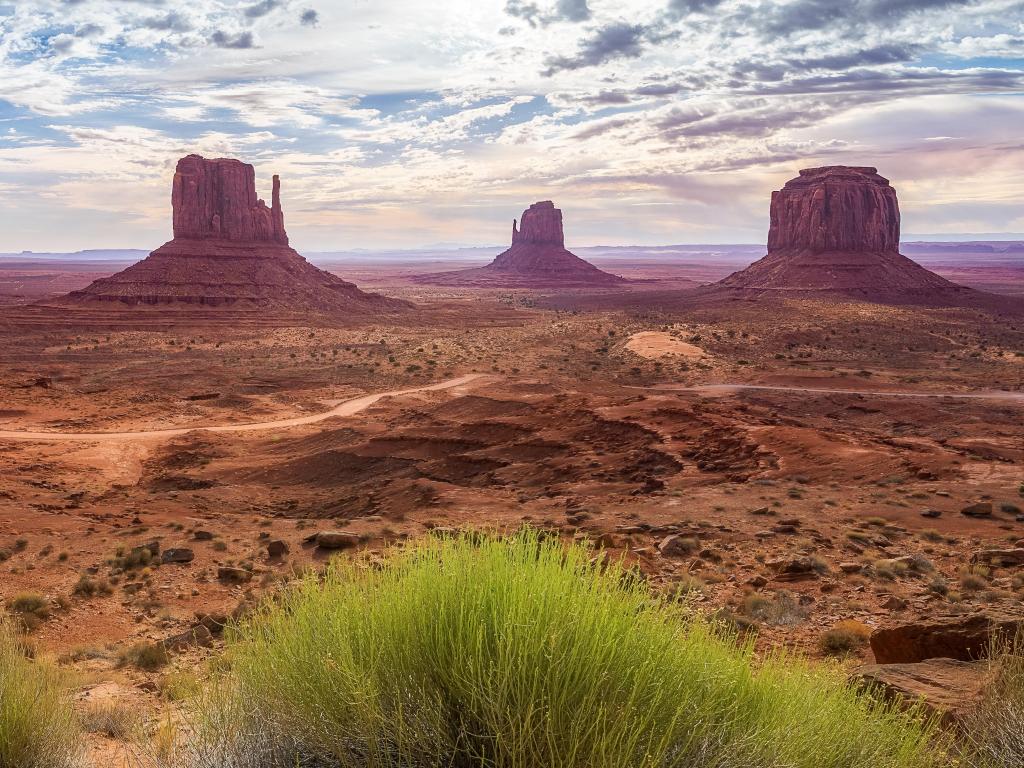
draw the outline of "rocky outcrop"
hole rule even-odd
[[[985,294],[956,285],[918,265],[899,253],[900,213],[895,189],[872,167],[830,166],[801,170],[800,175],[772,194],[767,257],[711,286],[710,290],[766,294],[842,294],[871,301],[944,305],[969,303]]]
[[[963,661],[971,661],[985,657],[994,641],[1013,639],[1017,632],[1024,631],[1024,618],[978,614],[972,616],[940,620],[930,620],[910,623],[876,630],[870,637],[870,645],[877,663],[883,664],[919,662],[934,658],[947,658]]]
[[[938,658],[916,663],[864,665],[855,671],[854,680],[858,685],[883,698],[908,706],[920,704],[929,713],[948,725],[960,720],[974,709],[981,699],[988,680],[988,665],[984,662],[968,662],[945,658]]]
[[[562,212],[550,200],[532,204],[522,215],[519,221],[513,220],[511,247],[497,256],[485,267],[438,274],[416,276],[416,282],[443,285],[455,285],[495,287],[554,288],[598,286],[614,286],[627,282],[622,278],[603,271],[564,248]]]
[[[137,263],[119,273],[97,281],[57,302],[62,305],[129,306],[195,305],[246,310],[269,310],[282,313],[345,315],[402,311],[410,304],[359,290],[355,285],[314,266],[289,247],[282,208],[280,179],[274,175],[270,208],[256,196],[254,167],[234,159],[207,159],[190,154],[178,161],[172,187],[172,214],[174,238]]]
[[[269,209],[263,200],[257,198],[254,166],[232,159],[206,159],[193,153],[179,160],[173,177],[172,200],[173,234],[176,239],[218,240],[275,243],[288,246],[280,200],[280,181],[277,175],[273,176],[272,203]]]

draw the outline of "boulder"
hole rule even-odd
[[[980,551],[973,554],[971,558],[972,563],[984,563],[1000,567],[1014,567],[1024,565],[1024,547],[1014,547],[1016,548],[998,549],[989,549]]]
[[[164,551],[161,560],[163,564],[176,563],[182,564],[194,561],[194,551],[188,548],[171,548]]]
[[[921,702],[926,709],[948,724],[969,712],[980,699],[987,680],[987,665],[983,662],[971,662],[942,658],[936,658],[921,662],[865,665],[855,670],[854,679],[859,685],[884,698],[909,705]]]
[[[964,661],[972,661],[985,657],[993,641],[1002,638],[1012,638],[1017,631],[1024,630],[1024,616],[1018,617],[995,616],[986,614],[977,614],[967,617],[953,617],[946,619],[922,620],[877,630],[870,636],[870,645],[877,663],[882,664],[918,662],[934,658],[948,658]]]
[[[792,581],[817,578],[818,574],[811,559],[806,557],[797,557],[795,558],[778,558],[766,561],[765,565],[772,570],[777,581]]]
[[[961,509],[961,514],[970,517],[991,517],[993,513],[993,506],[991,502],[979,502],[967,506]]]
[[[285,541],[278,539],[267,541],[267,546],[268,557],[272,559],[279,559],[285,556],[289,551],[289,546]]]

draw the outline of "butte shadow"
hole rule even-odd
[[[120,272],[46,304],[72,308],[143,310],[148,307],[170,312],[194,309],[255,312],[266,318],[274,315],[361,316],[402,313],[413,306],[403,301],[362,291],[353,284],[312,265],[289,246],[281,205],[279,177],[274,175],[271,207],[256,197],[254,166],[232,159],[207,159],[194,154],[178,160],[172,190],[173,238],[141,261]],[[218,312],[203,311],[204,319],[216,319]]]
[[[483,267],[440,273],[419,275],[412,278],[416,283],[446,286],[549,289],[623,286],[628,282],[623,278],[603,271],[567,250],[564,245],[562,213],[550,200],[532,204],[522,215],[519,226],[513,221],[511,247],[498,255],[491,263]]]

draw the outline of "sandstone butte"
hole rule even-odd
[[[750,266],[714,284],[711,289],[739,289],[747,291],[803,293],[833,292],[871,300],[904,300],[910,303],[947,303],[984,295],[946,280],[900,254],[900,212],[895,188],[872,167],[829,166],[800,170],[800,175],[772,194],[767,255]]]
[[[626,282],[623,278],[603,271],[567,250],[564,245],[562,212],[550,201],[541,201],[533,204],[523,213],[519,222],[513,219],[511,247],[498,255],[488,266],[445,273],[418,276],[416,281],[435,284],[551,288],[598,286],[616,286]]]
[[[110,277],[99,279],[84,289],[70,293],[57,303],[80,305],[196,305],[242,309],[266,309],[287,313],[362,314],[399,311],[411,306],[405,302],[361,291],[353,284],[312,265],[290,247],[281,206],[279,177],[274,175],[270,208],[256,194],[254,166],[232,159],[206,159],[194,153],[178,160],[171,190],[173,239],[151,253],[147,258]]]

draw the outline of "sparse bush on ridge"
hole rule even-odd
[[[537,532],[523,531],[508,539],[431,537],[392,554],[379,569],[337,558],[321,578],[307,578],[276,602],[265,605],[229,635],[224,674],[201,704],[184,761],[189,768],[272,768],[474,766],[501,768],[643,768],[656,766],[830,768],[869,764],[874,768],[918,768],[937,764],[936,733],[913,713],[855,694],[834,665],[814,665],[777,653],[755,662],[750,644],[740,644],[674,600],[655,598],[642,579],[618,566],[594,564],[589,548],[543,539]]]
[[[68,693],[62,684],[57,669],[44,662],[30,660],[25,654],[12,622],[0,615],[0,767],[5,768],[70,768],[78,764],[79,728]]]

